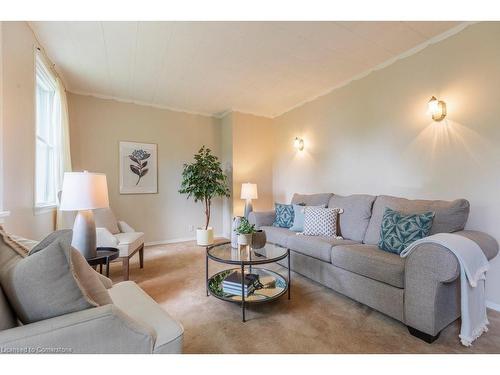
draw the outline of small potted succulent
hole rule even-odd
[[[256,230],[255,229],[255,225],[249,223],[248,219],[247,219],[243,217],[239,225],[235,230],[238,235],[238,245],[246,245],[251,246],[252,244],[252,237]]]

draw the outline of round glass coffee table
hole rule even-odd
[[[290,299],[291,278],[290,265],[290,250],[273,244],[266,244],[262,249],[255,249],[241,248],[243,249],[232,248],[230,242],[226,242],[210,246],[206,248],[206,290],[207,296],[211,295],[219,299],[230,302],[241,304],[242,312],[242,321],[245,322],[245,304],[270,302],[277,299],[288,292],[288,299]],[[241,288],[241,292],[233,294],[224,289],[223,282],[226,278],[236,272],[240,272]],[[286,258],[288,261],[288,276],[287,278],[274,271],[256,266],[277,262]],[[258,275],[258,287],[251,293],[245,296],[244,291],[244,280],[249,274]],[[209,259],[219,263],[237,266],[237,267],[223,270],[209,277]]]

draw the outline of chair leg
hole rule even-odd
[[[129,279],[129,259],[128,257],[124,257],[123,259],[122,257],[122,261],[123,277],[124,281],[130,280]]]
[[[143,244],[139,250],[139,254],[140,268],[142,269],[144,266],[144,246]]]

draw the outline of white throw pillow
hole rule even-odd
[[[106,228],[110,233],[115,234],[121,233],[119,228],[117,220],[113,212],[110,208],[103,208],[94,210],[94,214],[95,222],[97,228]]]
[[[335,208],[307,207],[305,207],[304,230],[302,234],[312,236],[337,236],[337,218],[339,214],[343,212],[343,209]]]

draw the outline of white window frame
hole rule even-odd
[[[34,87],[35,109],[35,154],[34,199],[35,214],[42,214],[48,212],[52,212],[57,206],[56,177],[57,164],[59,161],[60,156],[55,143],[56,137],[56,127],[55,120],[60,116],[55,116],[54,111],[54,99],[56,91],[56,79],[47,64],[39,50],[35,48],[35,83]],[[43,143],[52,154],[52,160],[46,160],[53,165],[47,165],[45,170],[53,174],[46,179],[45,184],[51,184],[53,188],[52,197],[45,196],[45,200],[38,201],[38,181],[40,172],[37,167],[38,142]],[[39,81],[45,86],[47,90],[53,91],[53,96],[51,101],[52,108],[50,114],[49,126],[49,130],[52,134],[48,139],[39,134],[38,111],[38,97],[37,93],[38,89]],[[49,189],[46,185],[45,189]]]

